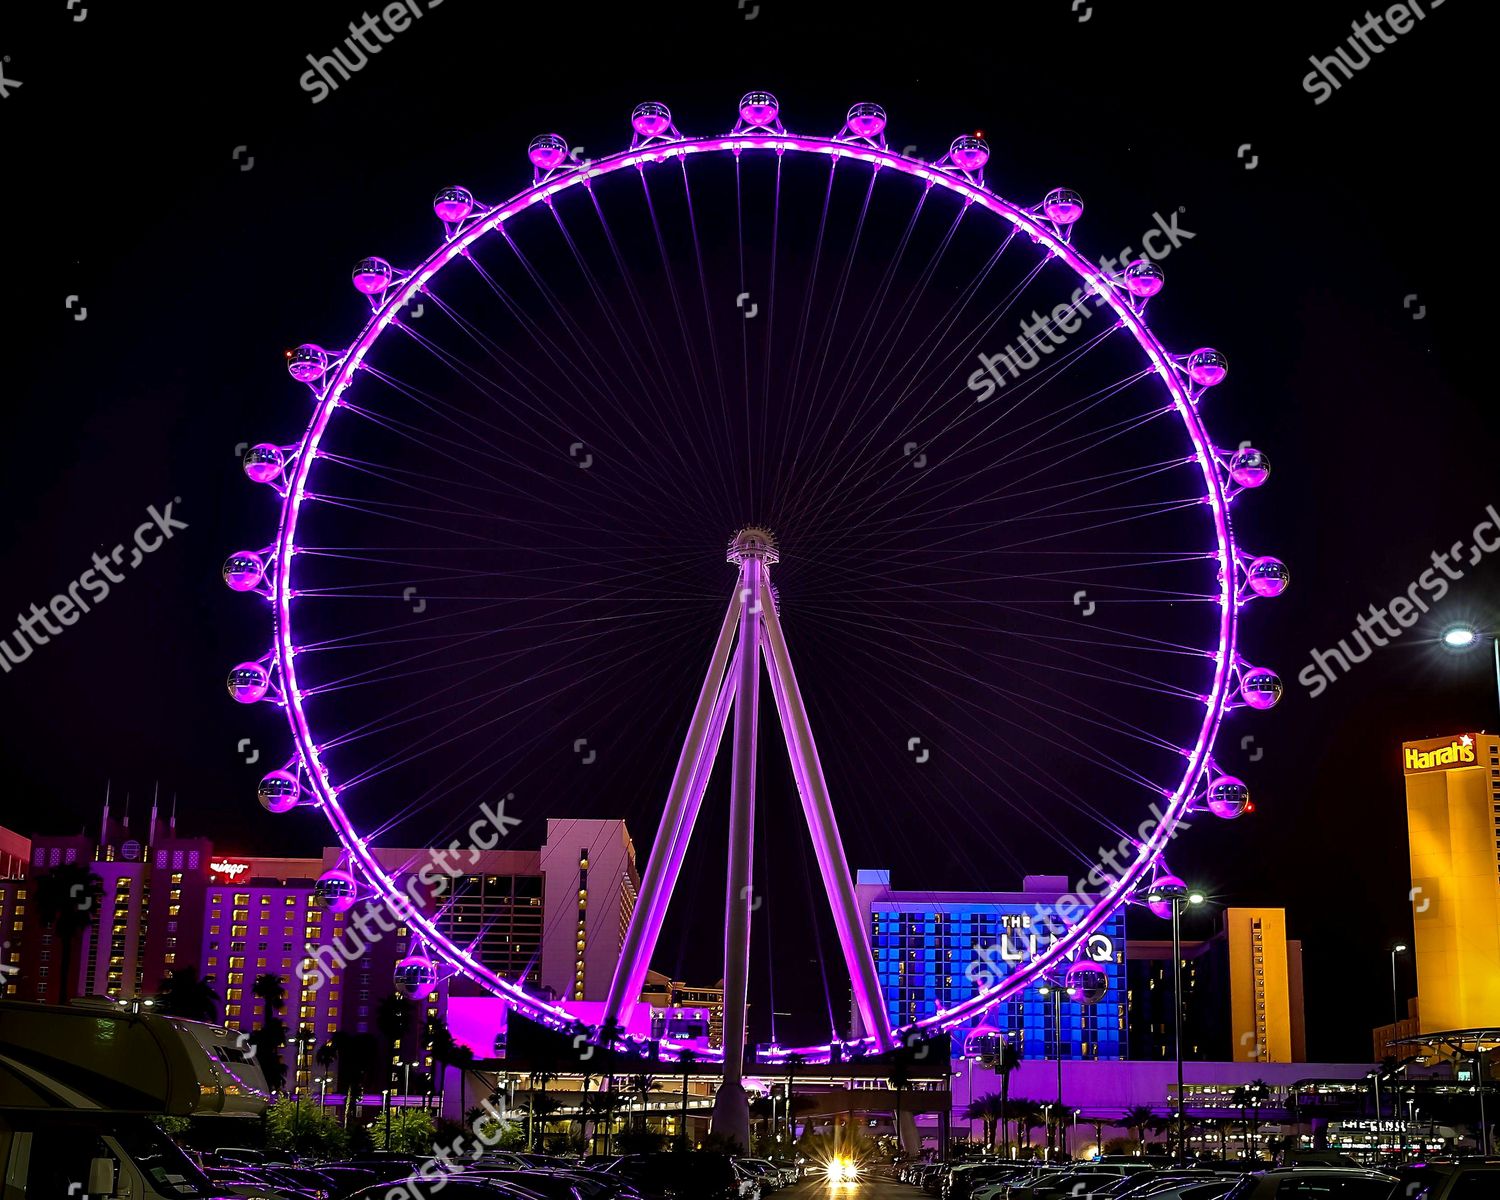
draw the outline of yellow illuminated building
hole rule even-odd
[[[1492,734],[1464,733],[1402,744],[1409,837],[1420,1033],[1500,1025],[1500,738]]]
[[[1227,944],[1230,984],[1231,1025],[1239,1044],[1233,1048],[1235,1059],[1286,1063],[1305,1059],[1298,1028],[1294,1034],[1294,1016],[1300,1017],[1300,943],[1288,943],[1284,908],[1227,908],[1224,931]],[[1297,975],[1298,1004],[1292,1004],[1294,970]]]

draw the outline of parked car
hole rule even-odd
[[[1388,1200],[1395,1177],[1386,1173],[1367,1169],[1307,1166],[1278,1168],[1258,1171],[1246,1176],[1225,1195],[1225,1200]]]
[[[248,1167],[232,1167],[228,1168],[209,1168],[206,1172],[215,1189],[217,1195],[225,1197],[242,1197],[248,1200],[316,1200],[313,1193],[288,1186],[281,1185],[261,1172]]]
[[[1048,1173],[1031,1180],[1009,1185],[1003,1194],[1007,1200],[1079,1200],[1101,1200],[1120,1179],[1122,1172],[1114,1170],[1062,1170]]]
[[[763,1195],[778,1189],[789,1182],[780,1169],[767,1160],[756,1158],[738,1158],[736,1165],[754,1173],[760,1182]]]
[[[1243,1169],[1217,1170],[1207,1167],[1166,1167],[1152,1169],[1127,1175],[1106,1192],[1110,1200],[1143,1200],[1173,1187],[1206,1182],[1225,1182],[1225,1190],[1245,1173]]]
[[[1460,1159],[1452,1162],[1431,1162],[1399,1168],[1396,1173],[1397,1183],[1392,1189],[1388,1200],[1489,1200],[1500,1195],[1500,1160]]]
[[[627,1179],[646,1200],[739,1200],[739,1179],[728,1156],[705,1152],[661,1152],[657,1153],[623,1156],[609,1170]]]
[[[942,1200],[974,1200],[981,1189],[990,1190],[987,1185],[1016,1181],[1029,1173],[1027,1168],[1010,1163],[997,1161],[991,1162],[960,1163],[952,1168],[945,1179],[941,1194]]]
[[[447,1200],[540,1200],[539,1193],[498,1181],[468,1176],[445,1176],[441,1194]],[[356,1192],[348,1200],[389,1200],[392,1189],[388,1181]]]
[[[1222,1200],[1239,1182],[1238,1177],[1223,1177],[1216,1179],[1169,1183],[1159,1190],[1148,1193],[1149,1200]]]

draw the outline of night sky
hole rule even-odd
[[[311,818],[274,819],[254,804],[254,781],[291,747],[275,712],[240,710],[223,693],[226,668],[267,644],[265,614],[226,591],[217,573],[227,551],[271,540],[273,505],[238,470],[238,445],[299,435],[308,401],[285,377],[283,351],[308,339],[336,347],[362,319],[347,270],[366,253],[409,264],[437,240],[430,195],[457,181],[493,203],[527,183],[526,142],[552,128],[596,156],[624,147],[632,105],[659,98],[686,133],[727,132],[742,91],[773,90],[793,131],[833,133],[851,102],[876,99],[891,113],[890,142],[935,159],[954,135],[982,129],[993,151],[987,182],[1026,204],[1064,182],[1089,202],[1074,243],[1092,258],[1118,250],[1174,209],[1192,237],[1164,263],[1169,286],[1150,314],[1171,347],[1213,344],[1229,354],[1233,374],[1204,408],[1220,446],[1251,439],[1275,464],[1270,484],[1235,507],[1238,540],[1292,566],[1291,592],[1247,609],[1240,641],[1247,659],[1279,668],[1288,694],[1272,713],[1235,715],[1219,748],[1254,788],[1257,812],[1241,822],[1193,830],[1172,865],[1223,903],[1284,905],[1306,951],[1310,1058],[1363,1058],[1371,1024],[1389,1019],[1388,945],[1411,936],[1398,741],[1495,726],[1496,697],[1485,656],[1452,657],[1432,642],[1447,620],[1500,625],[1495,557],[1470,564],[1429,616],[1314,698],[1297,679],[1313,651],[1349,638],[1359,614],[1404,592],[1497,504],[1492,388],[1486,189],[1476,179],[1486,50],[1472,9],[1440,3],[1320,105],[1303,85],[1311,56],[1331,56],[1364,11],[1352,5],[1063,4],[889,10],[779,2],[551,9],[443,0],[320,104],[297,81],[362,15],[346,3],[126,12],[81,3],[0,18],[0,69],[16,86],[0,104],[4,159],[8,442],[0,614],[48,600],[168,501],[185,525],[83,619],[0,678],[7,785],[0,822],[24,833],[94,829],[107,779],[141,821],[152,786],[179,799],[179,828],[245,851],[312,852],[327,839]],[[1014,886],[1014,839],[982,819],[927,837],[902,746],[866,766],[892,783],[848,817],[851,866],[893,866],[898,886]],[[752,960],[794,978],[817,946],[796,922]],[[717,905],[721,826],[708,823],[686,878]],[[854,705],[825,720],[828,741],[887,738],[882,717]],[[708,646],[696,627],[661,657],[672,679],[699,673]],[[647,812],[623,771],[583,815]],[[670,764],[685,713],[671,712],[635,783]],[[804,865],[774,845],[764,867],[801,905]],[[682,951],[682,969],[714,977],[713,952]],[[599,785],[568,761],[556,793]],[[837,692],[812,651],[808,692]],[[1071,863],[1026,853],[1026,869],[1072,871]],[[631,817],[638,850],[648,849],[655,821]]]

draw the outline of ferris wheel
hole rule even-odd
[[[725,1081],[739,1081],[752,916],[756,909],[756,777],[764,677],[859,1018],[860,1033],[782,1050],[810,1061],[885,1051],[905,1040],[965,1027],[1040,979],[1095,995],[1103,976],[1083,948],[1121,906],[1182,894],[1164,851],[1193,813],[1235,819],[1251,805],[1248,786],[1213,760],[1214,739],[1228,711],[1275,705],[1283,685],[1236,647],[1240,609],[1287,588],[1285,564],[1236,546],[1231,506],[1270,475],[1265,454],[1215,445],[1202,417],[1228,370],[1218,350],[1167,351],[1145,320],[1165,277],[1151,259],[1101,267],[1074,247],[1084,201],[1061,186],[1031,206],[1003,199],[987,182],[991,148],[966,134],[930,163],[888,147],[884,109],[860,102],[832,136],[790,133],[774,95],[749,92],[727,135],[684,135],[663,103],[636,106],[628,149],[588,159],[552,132],[530,142],[531,185],[496,205],[454,185],[436,193],[437,247],[409,269],[367,257],[352,272],[370,317],[342,350],[306,343],[287,353],[287,372],[311,394],[301,437],[251,447],[244,472],[280,497],[275,540],[227,559],[225,582],[270,602],[271,647],[230,671],[230,696],[283,708],[296,753],[259,785],[269,811],[316,808],[337,834],[345,861],[318,882],[328,907],[403,896],[374,847],[412,831],[442,845],[486,797],[543,792],[580,731],[615,730],[608,795],[644,797],[637,820],[659,822],[606,1003],[610,1030],[627,1022],[659,939],[722,742],[731,742],[725,918]],[[924,800],[957,844],[1057,845],[1086,865],[1096,838],[1131,847],[1048,945],[960,1003],[904,1023],[890,1015],[843,846],[852,821],[870,847],[895,759],[925,760],[914,723],[946,731],[952,774]],[[579,1029],[571,1007],[497,973],[420,908],[397,981],[415,996],[458,973],[549,1027]]]

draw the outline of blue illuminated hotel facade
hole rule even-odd
[[[904,1025],[953,1007],[972,996],[981,986],[970,977],[970,964],[977,961],[1002,977],[1045,948],[1052,939],[1041,918],[1068,889],[1067,879],[1059,876],[1027,876],[1019,893],[893,891],[888,870],[860,870],[855,891],[870,934],[877,970],[892,1024]],[[1026,1060],[1055,1059],[1060,1024],[1062,1059],[1109,1060],[1125,1058],[1127,1047],[1124,912],[1114,914],[1089,941],[1086,954],[1104,968],[1109,978],[1109,993],[1097,1004],[1086,1005],[1063,998],[1059,1022],[1055,1013],[1056,998],[1034,986],[996,1007],[983,1018],[983,1026],[1002,1032]],[[954,1030],[954,1055],[962,1053],[964,1030]]]

